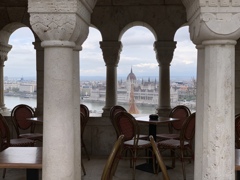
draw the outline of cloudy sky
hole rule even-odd
[[[138,78],[147,77],[158,76],[158,65],[153,48],[153,44],[155,40],[152,34],[148,29],[139,26],[130,29],[123,35],[121,40],[123,45],[123,48],[120,57],[120,61],[118,65],[118,76],[123,77],[127,76],[132,67],[133,71]],[[10,38],[9,42],[13,47],[8,55],[8,59],[5,63],[4,76],[13,77],[29,77],[36,76],[36,72],[35,51],[32,43],[34,39],[33,35],[28,28],[21,28],[13,33]],[[171,75],[173,77],[179,76],[190,77],[195,77],[196,75],[197,52],[194,45],[190,40],[187,26],[177,30],[174,40],[178,42],[174,54],[170,69]],[[80,53],[80,68],[81,76],[106,76],[106,69],[104,61],[103,62],[102,52],[99,46],[99,41],[102,41],[99,31],[91,27],[88,39],[83,43],[83,49]]]

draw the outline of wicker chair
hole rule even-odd
[[[87,150],[86,146],[84,142],[83,136],[85,129],[86,126],[89,119],[89,110],[86,105],[82,104],[80,104],[80,113],[81,129],[81,146],[84,150],[88,160],[90,160],[90,157]]]
[[[135,171],[136,163],[137,159],[151,159],[155,160],[154,157],[153,153],[149,153],[153,155],[149,156],[141,156],[139,153],[140,150],[151,151],[151,145],[150,141],[139,139],[139,128],[138,124],[135,119],[132,115],[126,112],[119,112],[114,116],[114,120],[113,123],[117,130],[117,134],[124,135],[123,152],[130,152],[130,158],[125,156],[122,158],[129,159],[130,159],[131,165],[133,168],[133,179],[135,179]],[[155,165],[153,162],[153,168],[155,171]]]
[[[10,147],[31,147],[35,145],[35,141],[30,139],[23,138],[11,139],[10,136],[10,132],[9,127],[6,120],[5,119],[2,115],[1,113],[0,115],[0,151],[2,151],[7,148]],[[5,178],[6,170],[5,168],[3,171],[3,176],[1,177]]]
[[[127,110],[123,107],[119,105],[117,105],[113,106],[110,110],[110,119],[112,123],[116,133],[117,139],[120,135],[117,130],[117,126],[116,128],[115,125],[113,121],[114,121],[114,116],[119,112],[127,112]],[[140,134],[139,135],[139,139],[148,140],[148,135]]]
[[[162,174],[164,180],[170,180],[167,170],[167,169],[164,163],[161,155],[158,148],[156,143],[152,135],[149,136],[149,137],[152,147],[153,151],[155,155],[159,166],[161,170]]]
[[[121,154],[122,148],[123,143],[124,135],[120,135],[118,139],[115,143],[111,152],[105,165],[102,175],[101,180],[112,180],[112,178],[115,173],[118,163],[120,154]]]
[[[187,107],[183,105],[179,105],[175,107],[170,111],[169,117],[174,118],[179,118],[182,120],[178,121],[172,122],[168,124],[169,129],[169,133],[163,134],[157,134],[156,137],[158,141],[169,139],[179,139],[180,134],[179,134],[182,127],[182,125],[185,119],[191,115],[191,112],[188,107]]]
[[[81,126],[81,147],[84,148],[85,151],[87,156],[88,160],[90,160],[90,158],[87,152],[86,147],[83,140],[83,135],[85,127],[87,122],[86,123],[86,118],[82,112],[80,112],[80,118],[81,124],[80,122]],[[81,165],[84,175],[86,175],[86,173],[84,165],[82,161],[81,160]]]
[[[235,147],[236,149],[240,149],[240,114],[237,114],[235,117]]]
[[[82,112],[87,119],[88,121],[89,117],[89,110],[87,106],[83,104],[80,104],[80,112]]]
[[[195,113],[192,113],[184,122],[182,128],[180,132],[180,138],[179,140],[175,139],[171,139],[158,142],[158,149],[159,147],[160,151],[167,150],[171,150],[172,160],[172,166],[174,169],[175,165],[175,159],[176,157],[180,158],[180,159],[182,163],[182,167],[183,175],[184,179],[186,179],[185,167],[184,162],[185,159],[193,160],[194,158],[194,153],[192,147],[192,142],[194,138],[195,130]],[[188,156],[185,155],[188,154]],[[190,152],[190,156],[189,154]]]
[[[29,106],[24,104],[20,104],[20,105],[15,106],[11,112],[11,119],[17,134],[17,137],[20,138],[24,138],[31,139],[37,141],[42,141],[43,134],[41,133],[35,133],[35,123],[31,121],[27,121],[26,118],[34,117],[34,110]],[[27,132],[27,133],[24,132],[28,131]]]

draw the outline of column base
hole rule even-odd
[[[110,109],[112,108],[104,107],[103,110],[102,117],[109,117],[110,115]]]
[[[157,108],[156,111],[156,112],[159,116],[168,117],[171,110],[171,108],[163,108],[165,109],[161,108]]]
[[[1,107],[3,108],[0,108],[0,112],[3,116],[7,116],[11,114],[11,110],[5,107]]]

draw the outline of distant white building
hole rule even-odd
[[[35,85],[31,84],[20,84],[19,87],[19,91],[22,92],[33,93],[34,92],[36,88],[35,89]]]

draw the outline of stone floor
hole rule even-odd
[[[86,171],[87,174],[84,176],[82,176],[82,180],[99,180],[101,179],[101,175],[106,161],[106,158],[100,157],[91,157],[91,159],[89,162],[87,159],[83,159],[83,161]],[[117,171],[113,180],[131,180],[132,178],[132,170],[129,166],[129,161],[125,160],[121,160],[118,167]],[[7,169],[5,180],[25,180],[26,178],[24,169]],[[162,180],[162,176],[160,172],[158,175],[138,170],[136,170],[136,180]],[[171,179],[172,180],[182,180],[183,178],[182,173],[181,164],[178,160],[176,163],[176,168],[174,169],[169,169],[168,172]],[[186,166],[187,180],[193,180],[193,162],[191,163],[186,163]],[[166,164],[171,164],[167,160]],[[141,161],[138,161],[138,164],[141,164]],[[2,177],[2,173],[0,170],[0,174]]]

